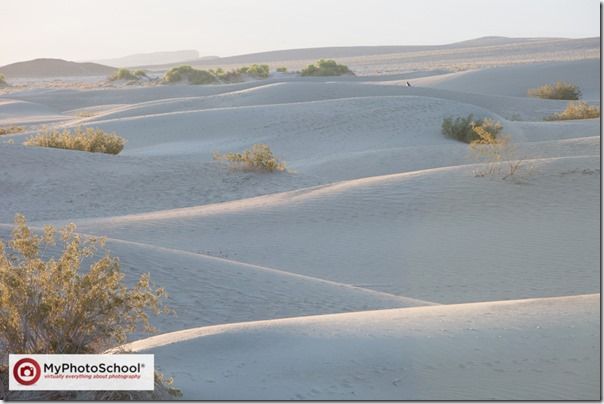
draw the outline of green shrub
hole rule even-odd
[[[281,73],[285,73],[287,72],[287,68],[285,67],[278,67],[276,70],[276,71]]]
[[[567,105],[566,109],[559,113],[555,113],[551,115],[543,118],[548,121],[561,120],[587,119],[596,118],[600,117],[600,108],[596,106],[591,106],[585,102],[581,101],[570,101]]]
[[[264,144],[254,144],[251,149],[246,150],[242,153],[227,153],[223,155],[216,153],[214,155],[214,160],[225,160],[231,162],[235,167],[249,170],[268,171],[285,171],[286,167],[285,163],[276,158],[273,154],[268,145]]]
[[[4,75],[0,73],[0,86],[8,86],[8,83],[7,83]]]
[[[62,131],[56,130],[47,130],[27,140],[24,144],[30,146],[34,146],[56,148],[85,151],[90,152],[98,152],[110,154],[117,154],[121,152],[125,144],[125,140],[121,137],[114,133],[107,133],[99,128],[85,128],[79,127],[73,130],[66,129]]]
[[[18,126],[14,126],[10,127],[0,128],[0,136],[3,135],[19,133],[24,131],[26,129],[25,128]]]
[[[111,81],[122,80],[137,80],[140,78],[134,73],[133,73],[128,69],[124,68],[120,68],[115,71],[114,74],[109,77],[110,82]]]
[[[461,141],[466,143],[470,143],[481,138],[474,129],[478,127],[482,128],[488,133],[495,137],[500,133],[503,128],[500,122],[495,121],[489,118],[485,118],[480,120],[474,120],[473,114],[471,114],[466,117],[458,117],[454,119],[451,117],[446,117],[442,123],[442,132],[446,137]]]
[[[322,59],[314,64],[309,65],[301,71],[301,76],[337,76],[346,74],[350,74],[354,75],[352,71],[346,66],[337,64],[334,60],[324,60]]]
[[[125,342],[129,334],[139,329],[148,332],[155,331],[149,321],[149,315],[169,312],[163,301],[167,296],[164,290],[151,288],[149,274],[142,275],[132,288],[126,287],[118,259],[105,250],[103,239],[85,238],[76,233],[74,224],[66,225],[60,232],[58,254],[48,254],[57,245],[57,230],[52,226],[46,226],[39,236],[28,227],[24,216],[17,214],[11,240],[5,243],[0,239],[0,369],[0,392],[5,385],[8,353],[27,354],[76,354],[99,353]],[[11,392],[11,398],[43,398],[48,392],[27,392],[30,396],[19,396],[20,392]],[[59,397],[78,396],[76,392],[51,392]],[[169,389],[169,385],[160,374],[155,379]],[[82,262],[90,263],[87,271],[82,270]]]
[[[141,69],[134,71],[134,76],[136,76],[138,78],[148,78],[148,77],[145,71]]]
[[[216,76],[211,72],[204,70],[195,69],[188,65],[171,68],[164,76],[164,82],[169,83],[173,83],[186,80],[191,84],[197,85],[208,84],[215,84],[219,82]]]
[[[553,84],[547,84],[540,87],[528,90],[528,95],[534,97],[546,99],[575,100],[578,100],[581,96],[581,91],[577,86],[566,82],[558,81]]]
[[[269,77],[269,65],[252,65],[226,71],[221,68],[206,70],[202,70],[196,69],[190,66],[182,66],[170,69],[164,76],[163,82],[168,83],[175,83],[183,80],[187,80],[191,84],[201,85],[206,84],[235,83],[243,81],[243,75],[250,77],[260,79]]]

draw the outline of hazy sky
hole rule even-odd
[[[268,50],[328,46],[441,44],[491,35],[522,37],[548,36],[565,37],[580,37],[599,36],[599,0],[270,0],[4,0],[0,0],[0,65],[41,57],[54,57],[80,61],[123,56],[134,53],[186,49],[197,49],[201,55],[226,56]]]

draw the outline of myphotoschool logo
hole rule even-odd
[[[87,390],[91,391],[108,390],[154,390],[154,354],[109,354],[89,355],[85,354],[77,355],[19,355],[9,354],[9,390]]]
[[[31,358],[23,358],[18,360],[13,367],[13,376],[17,383],[24,386],[30,386],[34,384],[39,380],[41,373],[41,368],[38,362]]]

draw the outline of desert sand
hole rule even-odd
[[[156,364],[189,399],[600,399],[600,120],[546,121],[542,118],[565,108],[566,101],[528,98],[527,89],[560,79],[578,84],[589,104],[599,105],[599,52],[590,41],[549,40],[510,42],[493,41],[441,49],[367,55],[350,55],[348,61],[361,60],[357,77],[302,78],[292,74],[272,74],[269,79],[226,85],[125,86],[120,88],[41,88],[33,84],[0,96],[0,126],[23,125],[26,132],[0,137],[0,236],[7,237],[16,212],[24,213],[33,227],[74,222],[82,233],[107,236],[109,250],[119,257],[129,282],[145,271],[171,295],[168,302],[177,315],[152,319],[161,335],[134,341],[128,348],[156,354]],[[470,114],[500,120],[525,163],[512,179],[474,175],[485,166],[470,157],[467,145],[441,135],[442,118]],[[45,125],[68,128],[83,125],[117,132],[128,141],[119,156],[25,146],[21,143]],[[240,151],[256,143],[265,143],[288,164],[288,172],[267,174],[234,170],[212,159],[212,152]]]

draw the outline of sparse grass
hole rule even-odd
[[[591,106],[587,103],[583,101],[570,101],[567,105],[566,109],[561,112],[553,114],[544,118],[544,120],[549,121],[564,120],[587,119],[596,118],[600,117],[600,108],[597,106]]]
[[[300,72],[301,76],[338,76],[346,74],[355,75],[347,66],[338,64],[333,60],[326,60],[322,59],[313,64],[309,65]]]
[[[26,129],[25,128],[18,126],[11,126],[13,127],[8,127],[0,128],[0,136],[3,135],[13,134],[22,132]]]
[[[232,163],[234,167],[249,170],[265,171],[269,172],[278,171],[286,171],[286,164],[274,156],[268,145],[264,144],[254,144],[252,148],[241,153],[227,153],[223,155],[216,153],[213,156],[215,160],[224,160]]]
[[[470,142],[469,147],[476,160],[484,164],[484,168],[475,170],[475,175],[479,177],[503,175],[501,179],[505,180],[516,175],[520,169],[524,166],[524,160],[517,157],[517,148],[511,141],[509,136],[496,136],[481,126],[475,126],[471,129],[476,133],[476,139]]]
[[[149,314],[161,314],[170,312],[163,302],[167,295],[163,289],[151,287],[149,274],[142,274],[132,287],[126,286],[118,258],[112,256],[104,247],[104,239],[79,236],[73,223],[58,231],[52,226],[46,226],[38,233],[29,228],[23,215],[17,215],[11,239],[6,242],[0,241],[0,380],[0,395],[15,399],[83,398],[90,394],[89,400],[98,397],[117,399],[122,398],[151,398],[158,394],[158,383],[166,393],[163,398],[177,395],[178,391],[160,373],[155,376],[156,392],[7,392],[7,369],[8,353],[25,354],[77,354],[100,353],[119,344],[126,342],[128,335],[137,330],[149,332],[155,331],[149,321]],[[89,264],[87,271],[82,269],[83,261]],[[57,253],[49,254],[59,244]]]
[[[528,96],[546,99],[573,100],[578,100],[581,96],[581,91],[576,85],[566,82],[558,81],[553,84],[547,84],[540,87],[528,90]]]
[[[279,67],[275,70],[278,72],[282,73],[286,73],[287,71],[287,67]]]
[[[221,68],[206,70],[196,69],[188,65],[172,68],[164,76],[163,83],[174,83],[186,80],[191,84],[198,85],[228,83],[235,83],[243,81],[245,76],[257,79],[263,79],[269,77],[269,66],[253,64],[229,71],[225,71]]]
[[[471,114],[466,117],[458,117],[454,119],[453,117],[446,117],[442,123],[442,132],[446,137],[467,143],[470,143],[477,140],[480,140],[480,136],[474,129],[477,127],[481,128],[491,135],[495,138],[500,133],[503,128],[500,122],[495,121],[489,118],[475,120],[473,114]]]
[[[30,146],[34,146],[56,148],[113,154],[117,154],[122,151],[126,141],[121,137],[114,133],[108,133],[99,128],[85,128],[79,127],[73,130],[66,129],[61,131],[56,129],[43,131],[43,132],[27,140],[24,144]]]
[[[77,113],[76,116],[84,118],[91,117],[95,116],[96,114],[95,112],[91,111],[81,111]]]

